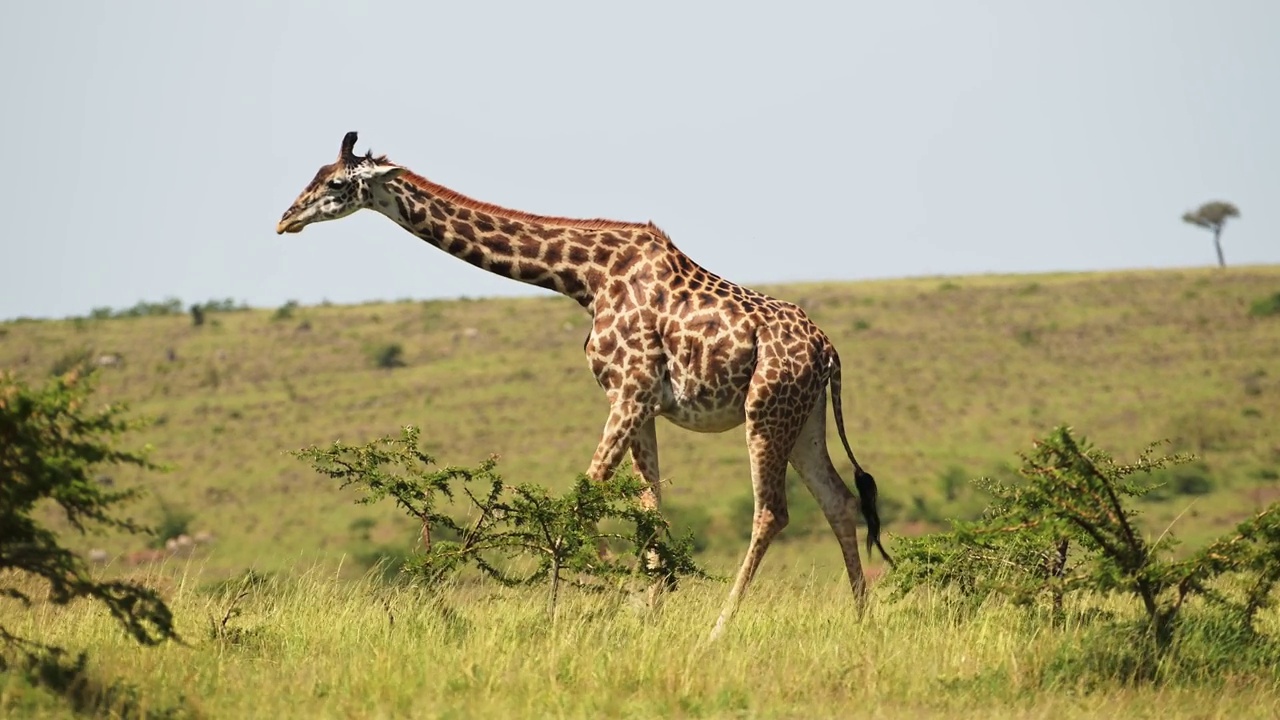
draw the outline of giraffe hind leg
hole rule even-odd
[[[799,422],[791,420],[773,398],[764,397],[755,413],[748,413],[747,430],[754,500],[754,510],[751,537],[747,551],[724,606],[711,634],[713,640],[721,635],[746,593],[772,540],[785,528],[789,520],[785,485],[787,459],[799,427]]]
[[[839,475],[831,461],[827,450],[825,417],[826,405],[825,396],[820,396],[809,416],[791,453],[791,463],[819,504],[840,546],[849,581],[860,606],[865,599],[866,585],[858,547],[856,513],[858,501]]]

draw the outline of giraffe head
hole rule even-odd
[[[405,169],[386,160],[385,156],[376,158],[369,153],[362,157],[355,155],[353,148],[357,138],[357,132],[346,132],[336,162],[322,166],[314,177],[280,219],[276,229],[278,234],[299,232],[309,224],[338,219],[371,206],[375,189],[404,173]]]

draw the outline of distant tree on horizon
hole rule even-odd
[[[1225,262],[1220,240],[1221,233],[1226,222],[1230,218],[1237,218],[1241,216],[1237,207],[1231,203],[1224,201],[1211,201],[1200,206],[1197,210],[1185,212],[1181,218],[1184,222],[1211,230],[1213,234],[1215,248],[1220,268],[1225,268]]]

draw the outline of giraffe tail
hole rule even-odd
[[[860,509],[866,523],[867,531],[866,546],[869,554],[873,546],[878,549],[883,559],[893,568],[896,564],[883,547],[880,536],[881,523],[877,503],[878,491],[876,482],[873,476],[862,468],[855,457],[847,437],[844,425],[841,394],[841,367],[838,355],[832,347],[830,353],[830,389],[834,418],[839,437],[854,469],[854,483],[860,500]]]

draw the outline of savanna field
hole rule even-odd
[[[590,319],[572,301],[554,298],[394,302],[213,312],[195,327],[189,314],[0,323],[0,366],[35,384],[79,358],[101,363],[95,401],[123,401],[153,424],[125,438],[128,446],[152,445],[168,473],[103,469],[103,482],[147,491],[129,513],[162,531],[160,538],[115,534],[62,536],[104,575],[142,579],[158,588],[173,608],[182,642],[140,649],[95,604],[0,606],[3,626],[87,654],[84,679],[67,686],[14,671],[0,675],[0,713],[6,716],[315,717],[1274,717],[1280,704],[1280,668],[1200,662],[1158,684],[1108,679],[1108,639],[1094,619],[1138,614],[1128,598],[1072,598],[1058,622],[1005,602],[969,607],[928,591],[891,599],[878,557],[868,562],[874,582],[867,616],[856,614],[835,541],[814,502],[794,483],[790,525],[771,549],[742,608],[720,642],[704,642],[729,586],[717,580],[687,580],[655,610],[614,597],[568,593],[551,623],[541,593],[466,578],[436,594],[390,580],[388,568],[413,550],[420,528],[389,503],[365,505],[288,452],[337,440],[360,444],[416,424],[425,448],[443,465],[473,465],[496,453],[503,477],[564,490],[590,462],[608,407],[581,354]],[[942,530],[949,518],[977,517],[985,503],[968,479],[1010,473],[1034,439],[1063,423],[1123,460],[1155,441],[1198,458],[1161,475],[1162,488],[1135,503],[1142,532],[1199,547],[1280,498],[1280,266],[1237,268],[919,279],[758,287],[804,307],[833,339],[843,361],[845,417],[854,451],[878,480],[887,541]],[[659,422],[665,514],[676,528],[693,530],[699,559],[714,575],[733,576],[749,535],[751,496],[743,431],[701,436]],[[1280,635],[1280,617],[1272,607],[1258,617],[1263,634]],[[832,457],[847,481],[853,476],[831,428]],[[1215,627],[1206,621],[1196,640],[1210,648]]]

